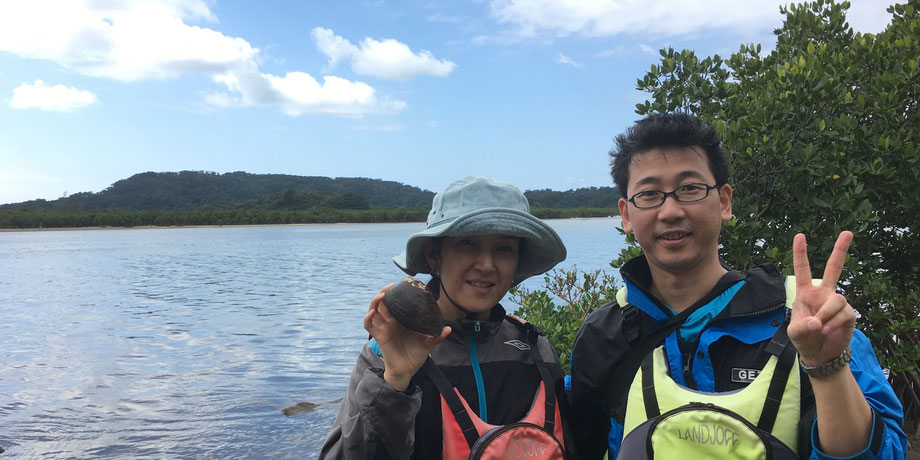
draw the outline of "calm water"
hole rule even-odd
[[[403,276],[389,259],[402,250],[406,238],[424,224],[340,225],[0,233],[0,445],[3,458],[264,458],[315,458],[339,407],[334,403],[289,418],[279,410],[302,401],[325,402],[343,396],[352,365],[367,335],[361,324],[369,300],[380,287]],[[605,270],[623,243],[615,219],[549,220],[567,245],[570,257],[560,266]],[[524,286],[539,287],[539,280],[531,279]]]

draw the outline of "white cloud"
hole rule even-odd
[[[456,66],[452,61],[436,59],[429,51],[425,50],[415,53],[405,44],[393,39],[385,39],[380,41],[367,37],[362,40],[359,46],[355,46],[348,40],[336,35],[329,29],[318,27],[312,30],[312,36],[319,50],[330,58],[326,69],[332,69],[341,61],[350,60],[351,68],[356,74],[401,81],[407,81],[420,75],[426,75],[444,77],[451,73]]]
[[[285,101],[282,105],[286,114],[294,116],[307,113],[329,114],[355,116],[373,112],[396,112],[406,108],[406,104],[400,101],[378,100],[374,89],[364,83],[351,81],[333,76],[323,76],[323,84],[320,84],[308,74],[301,72],[291,72],[282,77],[268,76],[268,80],[274,90],[284,96]]]
[[[783,19],[778,7],[788,1],[687,0],[658,0],[651,2],[644,0],[491,0],[491,14],[497,22],[511,26],[518,37],[529,38],[545,35],[557,37],[577,36],[590,37],[603,37],[624,34],[665,37],[692,34],[715,29],[743,32],[770,30],[779,26]],[[888,2],[874,0],[855,0],[848,16],[856,29],[868,28],[867,32],[878,32],[891,17],[884,12]]]
[[[329,61],[327,65],[327,69],[332,69],[342,60],[350,59],[351,57],[360,53],[359,49],[347,40],[339,36],[336,36],[332,30],[319,27],[313,29],[311,34],[318,49],[329,57]]]
[[[258,51],[243,39],[228,37],[214,30],[186,24],[186,20],[217,20],[202,0],[152,2],[148,1],[69,1],[33,0],[26,2],[8,2],[0,10],[0,49],[23,57],[49,60],[87,75],[130,81],[152,78],[173,77],[186,72],[208,73],[224,69],[234,63],[253,59]]]
[[[227,87],[228,93],[213,93],[206,96],[206,101],[218,107],[235,107],[261,105],[279,105],[285,114],[292,116],[307,114],[323,115],[356,116],[373,113],[392,113],[404,110],[407,106],[405,102],[378,97],[374,88],[362,82],[353,82],[336,76],[324,76],[322,84],[305,72],[290,72],[283,76],[260,73],[255,66],[246,66],[215,76],[214,81]]]
[[[36,80],[33,84],[24,83],[13,90],[13,96],[9,104],[12,108],[23,109],[37,109],[49,111],[68,111],[88,106],[97,102],[97,96],[91,92],[61,85],[48,86],[41,80]]]
[[[306,113],[358,116],[367,113],[394,112],[405,108],[405,103],[376,96],[375,90],[366,84],[329,76],[321,84],[304,72],[290,72],[282,77],[261,73],[258,68],[260,50],[242,38],[228,36],[213,29],[194,25],[195,21],[216,24],[217,17],[210,11],[207,0],[30,0],[0,3],[0,49],[26,58],[47,60],[85,75],[130,82],[144,79],[177,77],[189,73],[211,76],[214,81],[227,87],[228,92],[211,92],[205,96],[205,102],[216,107],[263,105],[277,105],[287,114],[294,116]],[[372,62],[375,56],[387,54],[367,52],[364,61]],[[425,53],[416,56],[415,65],[424,64]]]
[[[559,52],[557,56],[556,61],[561,64],[570,65],[574,67],[581,67],[580,64],[575,61],[569,57],[560,52]]]
[[[702,29],[729,28],[741,30],[763,24],[766,16],[769,24],[775,26],[780,15],[777,4],[769,2],[738,2],[734,0],[712,0],[698,1],[676,0],[660,0],[653,2],[641,0],[492,0],[491,5],[492,16],[499,22],[514,26],[520,36],[531,37],[546,33],[560,37],[575,35],[590,37],[613,36],[621,33],[666,36],[686,34]]]
[[[856,31],[866,33],[879,33],[883,31],[891,21],[892,15],[887,12],[887,7],[894,3],[892,1],[868,0],[851,0],[851,6],[847,13],[847,20],[850,25]],[[905,3],[900,1],[897,3]]]

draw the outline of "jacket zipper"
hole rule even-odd
[[[686,384],[689,388],[696,389],[696,385],[695,380],[692,373],[692,368],[694,352],[684,352],[683,355],[683,369],[684,379]]]
[[[691,352],[682,352],[683,372],[685,382],[687,386],[694,389],[698,389],[692,372],[694,359],[694,355],[699,351],[699,339],[693,344]],[[770,308],[756,312],[730,315],[724,318],[719,319],[720,321],[731,318],[740,318],[766,314],[774,311],[780,308],[785,308],[785,302],[784,302]],[[713,320],[703,326],[702,330],[709,328],[716,320],[714,317]],[[679,328],[676,332],[679,340]]]
[[[486,396],[484,387],[484,383],[479,363],[476,340],[476,335],[481,329],[481,322],[475,319],[473,328],[470,335],[470,358],[476,384],[477,392],[479,403],[479,418],[488,424],[486,400]]]
[[[692,369],[695,351],[682,353],[682,360],[684,380],[687,386],[696,389],[695,379],[693,378]],[[723,318],[714,318],[701,329],[707,329],[716,319],[721,320],[733,318],[742,318],[770,313],[782,307],[785,307],[785,300],[772,307],[754,312],[735,314],[731,314]],[[630,274],[627,273],[622,275],[634,285],[638,287],[655,305],[660,307],[659,302],[636,281]],[[698,348],[699,342],[695,343],[694,349]],[[679,328],[675,333],[679,334]]]

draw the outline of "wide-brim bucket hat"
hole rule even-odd
[[[432,208],[427,217],[427,228],[409,237],[405,252],[393,258],[397,266],[411,276],[421,273],[430,274],[432,270],[421,251],[430,238],[499,234],[515,236],[525,240],[519,255],[518,265],[512,280],[512,288],[529,277],[546,272],[566,258],[566,249],[558,235],[551,227],[531,214],[528,200],[521,191],[509,183],[483,177],[471,176],[453,182],[433,197]]]

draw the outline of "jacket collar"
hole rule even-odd
[[[497,333],[500,328],[506,314],[506,312],[500,304],[497,304],[491,309],[489,319],[484,321],[471,319],[466,317],[447,322],[444,324],[451,327],[451,333],[449,337],[464,338],[470,335],[474,329],[476,323],[478,322],[480,328],[476,332],[477,338],[482,337],[482,338],[489,337]],[[476,340],[481,342],[481,339]]]
[[[746,281],[726,307],[716,318],[747,316],[775,310],[779,306],[783,306],[785,301],[784,281],[780,271],[772,264],[761,264],[751,269],[746,276],[732,270],[720,257],[720,262],[728,271],[710,292],[693,304],[690,308],[695,309],[708,303],[731,286],[742,280]],[[669,316],[673,315],[665,305],[652,294],[650,289],[652,278],[646,257],[642,254],[628,261],[620,270],[621,277],[636,287],[656,306]]]

